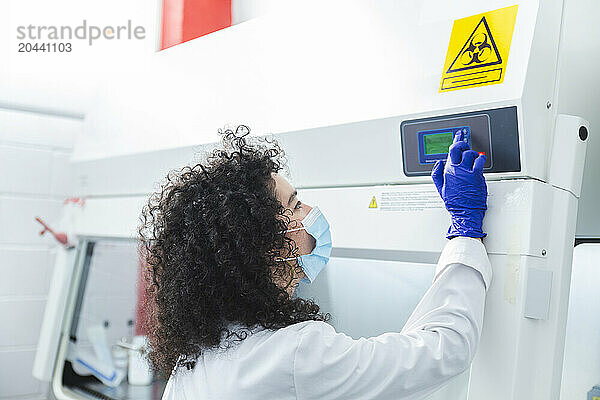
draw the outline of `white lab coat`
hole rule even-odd
[[[492,279],[492,270],[483,244],[477,239],[461,237],[450,240],[446,245],[438,262],[433,283],[415,309],[401,332],[388,332],[375,337],[354,339],[342,333],[338,333],[328,323],[312,321],[299,323],[277,330],[255,329],[249,337],[225,351],[209,351],[199,358],[193,370],[179,369],[168,381],[163,400],[288,399],[298,400],[319,399],[420,399],[434,392],[450,379],[468,368],[477,348],[483,321],[485,295]]]

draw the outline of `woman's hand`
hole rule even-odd
[[[453,143],[450,147],[447,161],[438,161],[432,171],[432,179],[451,216],[451,225],[448,230],[447,237],[464,236],[479,238],[487,236],[482,230],[482,223],[487,207],[487,188],[483,172],[486,156],[469,149],[468,143],[464,141],[463,132],[456,134]]]

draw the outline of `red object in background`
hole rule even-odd
[[[72,197],[65,199],[63,202],[63,204],[73,203],[79,205],[83,207],[85,204],[85,198],[73,197]]]
[[[38,234],[43,235],[47,232],[50,232],[59,243],[68,248],[74,247],[73,246],[73,245],[69,243],[67,236],[64,232],[56,232],[51,228],[39,217],[35,217],[35,220],[40,223],[43,227],[44,229]]]
[[[161,50],[181,43],[216,31],[231,26],[231,0],[163,0],[161,36]]]

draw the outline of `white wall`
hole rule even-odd
[[[0,399],[15,399],[18,395],[25,399],[42,398],[47,387],[32,377],[31,372],[50,279],[52,275],[53,261],[52,249],[56,244],[50,236],[39,237],[40,226],[33,218],[39,216],[52,226],[59,221],[63,200],[68,197],[72,187],[71,174],[68,164],[75,136],[81,131],[81,120],[5,110],[0,110],[0,206]]]
[[[295,3],[299,3],[299,0],[232,0],[231,2],[232,24],[233,25],[264,15],[270,12],[279,10]]]

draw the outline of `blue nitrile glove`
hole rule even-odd
[[[487,157],[469,149],[469,145],[464,140],[463,132],[456,134],[453,144],[449,148],[448,160],[444,161],[440,160],[436,162],[431,174],[434,183],[451,216],[451,225],[448,230],[446,237],[465,236],[478,238],[487,236],[482,230],[482,224],[487,205],[487,186],[482,172]]]

